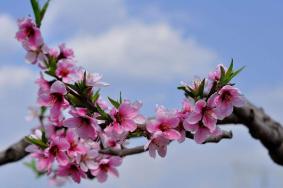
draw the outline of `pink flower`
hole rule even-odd
[[[238,89],[232,86],[228,85],[225,85],[218,93],[218,94],[215,99],[215,103],[217,107],[217,113],[219,117],[219,119],[223,119],[228,116],[232,114],[234,106],[239,107],[243,106],[245,103],[245,101],[243,97]]]
[[[119,176],[119,174],[116,168],[117,166],[121,165],[122,161],[122,158],[118,157],[111,157],[109,158],[101,159],[97,165],[92,171],[91,169],[91,174],[96,177],[99,182],[101,183],[106,181],[107,179],[108,173],[109,173],[117,177]]]
[[[193,110],[193,106],[192,105],[188,99],[184,99],[182,103],[182,110],[178,111],[178,114],[179,118],[183,120],[186,119]]]
[[[45,53],[45,47],[43,46],[41,47],[36,50],[27,50],[27,54],[26,54],[25,58],[29,63],[34,64],[38,64],[41,69],[46,69],[46,62],[48,62],[48,59]]]
[[[91,87],[95,87],[99,88],[100,87],[109,86],[109,84],[105,82],[103,82],[101,81],[102,77],[103,76],[97,73],[90,73],[85,70],[82,68],[81,67],[78,71],[77,76],[78,74],[78,80],[76,81],[80,81],[84,79],[85,72],[86,74],[86,85]]]
[[[88,170],[92,170],[96,168],[97,164],[96,165],[95,158],[99,157],[98,156],[98,150],[97,150],[93,148],[89,147],[85,153],[81,155],[77,155],[76,160],[77,164],[79,164],[79,165],[82,170],[82,171],[87,172]]]
[[[53,174],[49,180],[49,184],[52,186],[56,186],[59,187],[64,185],[67,181],[68,180],[67,177],[63,177],[57,176],[55,173],[54,176]]]
[[[77,72],[76,69],[76,68],[72,61],[68,59],[61,59],[57,64],[56,75],[57,77],[62,79],[63,82],[68,83],[72,83],[70,82],[74,81],[74,77],[75,77]]]
[[[170,142],[170,140],[166,139],[160,132],[155,134],[150,138],[149,142],[144,146],[145,150],[149,149],[149,155],[153,158],[157,157],[156,156],[156,152],[158,152],[159,156],[164,158],[166,156],[167,150],[167,146]]]
[[[55,81],[51,86],[49,90],[50,91],[44,90],[40,90],[38,98],[38,103],[43,106],[51,107],[50,114],[51,120],[58,120],[61,115],[61,110],[67,108],[69,104],[68,102],[64,97],[67,93],[66,87],[65,87],[64,83],[63,83],[59,81]]]
[[[217,65],[217,67],[215,71],[211,72],[210,72],[208,76],[209,80],[214,81],[219,81],[221,77],[221,67],[223,67],[225,71],[226,70],[228,69],[222,64],[218,64],[220,65]]]
[[[58,57],[56,57],[60,60],[61,59],[70,59],[74,57],[74,53],[72,49],[65,47],[67,46],[63,43],[64,44],[59,45],[60,52],[59,53]]]
[[[139,110],[142,106],[141,102],[130,103],[129,101],[124,101],[119,107],[118,109],[114,108],[111,110],[110,114],[113,120],[113,123],[108,127],[107,127],[105,131],[108,132],[114,131],[118,134],[121,134],[125,132],[132,132],[137,128],[137,124],[141,124],[145,122],[145,120],[143,116],[139,114]]]
[[[217,136],[221,134],[222,132],[217,126],[214,130],[214,131],[211,132],[211,130],[205,126],[200,122],[195,124],[190,124],[187,120],[189,119],[185,120],[183,125],[186,130],[191,132],[194,133],[194,140],[199,144],[203,143],[204,142],[211,136]]]
[[[102,138],[102,142],[103,144],[106,148],[121,149],[121,146],[125,141],[128,134],[122,135],[109,134],[105,133],[107,134],[102,134],[101,133],[100,138]]]
[[[74,163],[70,163],[65,166],[59,166],[57,172],[57,174],[56,175],[64,177],[71,176],[72,178],[76,183],[80,183],[81,179],[82,178],[86,178],[86,174],[82,171],[78,165]]]
[[[31,157],[36,159],[36,166],[37,170],[41,172],[46,171],[50,171],[52,164],[54,160],[55,159],[51,159],[47,153],[37,147],[38,146],[33,145],[29,145],[25,150],[31,153]]]
[[[36,51],[42,44],[43,46],[43,41],[40,30],[37,27],[31,18],[27,18],[19,20],[18,21],[19,30],[16,34],[16,37],[18,41],[22,42],[24,46],[27,50]]]
[[[181,110],[177,112],[178,117],[180,120],[179,126],[178,126],[176,130],[181,134],[181,136],[177,141],[180,143],[184,142],[186,138],[186,132],[183,127],[183,122],[190,114],[193,110],[193,106],[189,100],[188,99],[184,99],[182,104],[182,108]]]
[[[68,161],[68,158],[66,152],[70,147],[70,145],[65,138],[59,137],[54,137],[56,138],[52,138],[48,148],[45,149],[45,151],[48,155],[50,160],[53,161],[56,157],[57,162],[61,165],[67,165]]]
[[[87,148],[83,146],[82,142],[81,144],[78,137],[74,131],[70,129],[68,129],[66,135],[66,139],[68,142],[70,146],[68,150],[67,151],[68,155],[71,157],[75,157],[79,155],[85,154],[87,152]]]
[[[146,127],[149,133],[153,134],[160,133],[164,136],[164,138],[171,140],[177,140],[181,138],[181,134],[175,129],[178,127],[180,121],[175,112],[166,110],[164,107],[158,107],[156,111],[156,118],[153,120],[149,120]]]
[[[215,94],[208,99],[208,103],[204,100],[200,100],[196,102],[194,111],[190,114],[186,120],[188,123],[192,124],[196,124],[201,121],[205,127],[207,127],[212,133],[216,128],[217,118],[216,109],[214,103]]]
[[[36,85],[37,83],[39,87],[39,89],[38,96],[40,93],[49,92],[51,85],[44,77],[42,72],[40,72],[40,79],[39,77],[36,81]]]
[[[88,115],[87,113],[87,109],[83,108],[77,108],[72,110],[71,109],[70,114],[74,116],[71,118],[69,118],[63,121],[63,125],[69,128],[75,128],[77,133],[79,137],[86,139],[91,138],[91,139],[95,139],[97,136],[97,131],[99,131],[96,120]]]

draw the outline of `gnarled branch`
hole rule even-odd
[[[30,144],[25,141],[25,138],[24,138],[22,139],[16,143],[12,145],[6,149],[0,152],[0,165],[2,165],[13,162],[20,160],[29,154],[25,150],[25,148]]]

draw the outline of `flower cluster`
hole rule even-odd
[[[233,62],[229,68],[219,65],[215,71],[209,74],[208,78],[201,81],[196,81],[191,85],[185,83],[178,88],[184,91],[186,97],[180,110],[169,110],[162,106],[157,106],[155,118],[145,118],[140,112],[142,104],[140,101],[132,102],[121,97],[117,100],[108,97],[109,102],[103,101],[98,88],[109,84],[101,81],[102,75],[90,73],[75,63],[73,50],[62,44],[57,48],[50,48],[44,41],[39,28],[30,17],[18,21],[19,30],[16,35],[17,40],[21,42],[27,53],[26,57],[27,61],[40,67],[41,71],[40,77],[36,82],[39,86],[37,103],[41,107],[37,113],[34,109],[31,117],[38,117],[40,121],[39,127],[33,130],[32,134],[26,138],[31,144],[26,149],[36,161],[35,166],[36,170],[51,177],[52,182],[59,185],[65,180],[71,178],[78,183],[84,178],[95,178],[100,182],[104,182],[109,174],[118,176],[117,167],[123,162],[119,154],[104,151],[122,151],[127,147],[127,141],[134,137],[143,137],[148,140],[144,147],[144,151],[149,151],[150,157],[156,157],[156,152],[163,158],[166,154],[168,145],[173,141],[183,142],[189,133],[197,143],[203,143],[210,137],[221,135],[222,132],[217,125],[217,121],[223,119],[232,113],[234,107],[240,107],[245,103],[240,91],[229,82],[241,71],[233,71]]]

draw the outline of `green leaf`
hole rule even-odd
[[[112,118],[102,109],[101,108],[98,104],[96,106],[99,114],[100,114],[103,119],[104,120],[108,120]]]
[[[41,23],[41,13],[40,6],[37,0],[32,0],[30,1],[31,3],[34,14],[35,20],[37,27],[40,27]]]
[[[245,69],[245,66],[242,67],[236,71],[232,73],[231,79],[238,75],[241,71]]]
[[[119,103],[121,104],[123,100],[122,99],[122,92],[120,91]]]
[[[91,99],[93,103],[97,103],[96,102],[100,96],[100,92],[99,94],[100,90],[97,90],[94,95],[92,95]]]
[[[27,136],[25,137],[26,141],[39,147],[42,149],[45,149],[49,146],[41,140],[37,139]]]
[[[117,109],[119,108],[120,104],[119,102],[109,97],[108,98],[108,99],[113,106]]]
[[[177,89],[182,90],[185,92],[184,94],[187,98],[190,97],[194,99],[195,97],[194,93],[193,92],[192,88],[185,86],[181,86],[177,87]]]
[[[198,92],[197,95],[199,98],[203,98],[205,84],[205,80],[204,78],[198,88]]]
[[[40,19],[42,22],[43,19],[47,9],[49,5],[50,0],[48,0],[44,5],[41,10],[40,13]]]
[[[25,162],[24,165],[29,168],[36,174],[37,178],[38,178],[44,175],[45,173],[46,175],[46,172],[42,172],[38,171],[36,167],[36,163],[34,159],[30,162]]]
[[[69,93],[68,92],[67,97],[68,101],[74,106],[77,107],[82,106],[82,103],[80,99],[79,99],[75,96]]]
[[[223,81],[224,83],[224,81],[226,78],[225,79],[226,75],[225,70],[223,66],[220,66],[221,74],[220,81],[220,85]]]
[[[234,67],[233,63],[233,59],[232,59],[229,67],[226,73],[226,76],[230,76],[232,74],[233,70],[233,65]]]

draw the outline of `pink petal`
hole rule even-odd
[[[179,118],[171,118],[169,119],[165,122],[163,122],[169,125],[170,125],[171,128],[175,128],[178,127],[180,119],[179,121]]]
[[[132,131],[136,130],[137,126],[134,121],[130,120],[126,120],[122,122],[121,126],[123,126],[126,131],[134,132]]]
[[[206,107],[206,103],[205,100],[200,100],[196,102],[195,107],[195,112],[201,113],[203,108]]]
[[[153,133],[157,131],[158,130],[157,127],[159,123],[157,120],[152,120],[148,121],[148,122],[146,126],[146,129],[151,133]]]
[[[97,135],[96,136],[96,132],[92,126],[88,125],[82,125],[76,129],[78,134],[81,138],[85,138],[86,139],[90,138],[94,139]]]
[[[214,118],[209,115],[207,115],[207,114],[203,116],[203,120],[202,121],[204,125],[205,126],[212,132],[214,131],[216,127],[217,119]]]
[[[149,154],[152,158],[156,158],[156,147],[152,144],[150,144],[149,147]]]
[[[141,115],[137,115],[134,119],[134,122],[137,124],[144,124],[146,121],[145,117]]]
[[[90,169],[94,169],[98,166],[97,165],[94,161],[88,160],[85,162],[89,170]]]
[[[71,175],[72,179],[77,183],[80,183],[81,179],[81,177],[79,173],[80,172],[73,172]]]
[[[163,133],[165,138],[169,139],[170,140],[177,140],[181,138],[181,135],[177,130],[171,129],[169,130],[168,130]]]
[[[209,136],[210,134],[209,129],[201,127],[200,127],[196,133],[195,133],[194,137],[195,141],[199,144],[203,143]]]
[[[96,176],[96,177],[98,181],[98,182],[102,183],[106,181],[107,179],[107,173],[101,172]]]
[[[163,146],[159,148],[158,151],[159,156],[163,158],[166,156],[167,151],[167,147],[165,146]]]
[[[114,166],[118,166],[121,165],[122,161],[122,158],[118,157],[111,157],[110,160],[109,164]]]
[[[187,120],[187,118],[183,123],[184,130],[185,129],[188,131],[192,132],[196,132],[198,130],[199,126],[198,122],[197,124],[190,124]]]
[[[200,113],[195,112],[191,113],[188,117],[186,121],[190,124],[195,124],[199,122],[202,118],[202,114]]]
[[[245,101],[244,97],[239,95],[240,96],[235,97],[233,101],[233,105],[237,107],[241,107],[245,105],[246,101]]]
[[[67,93],[66,87],[65,87],[64,83],[60,81],[57,81],[53,83],[50,89],[50,93],[58,93],[64,95],[68,94]]]
[[[115,168],[110,167],[108,170],[109,170],[109,173],[117,177],[119,177],[119,173],[117,169]]]
[[[68,164],[69,160],[68,162],[68,158],[67,155],[63,152],[59,152],[57,156],[56,157],[57,160],[59,164],[60,165],[64,166]]]
[[[76,127],[80,126],[81,122],[80,118],[74,117],[75,118],[70,118],[63,121],[63,125],[66,127],[72,128],[76,128]]]

